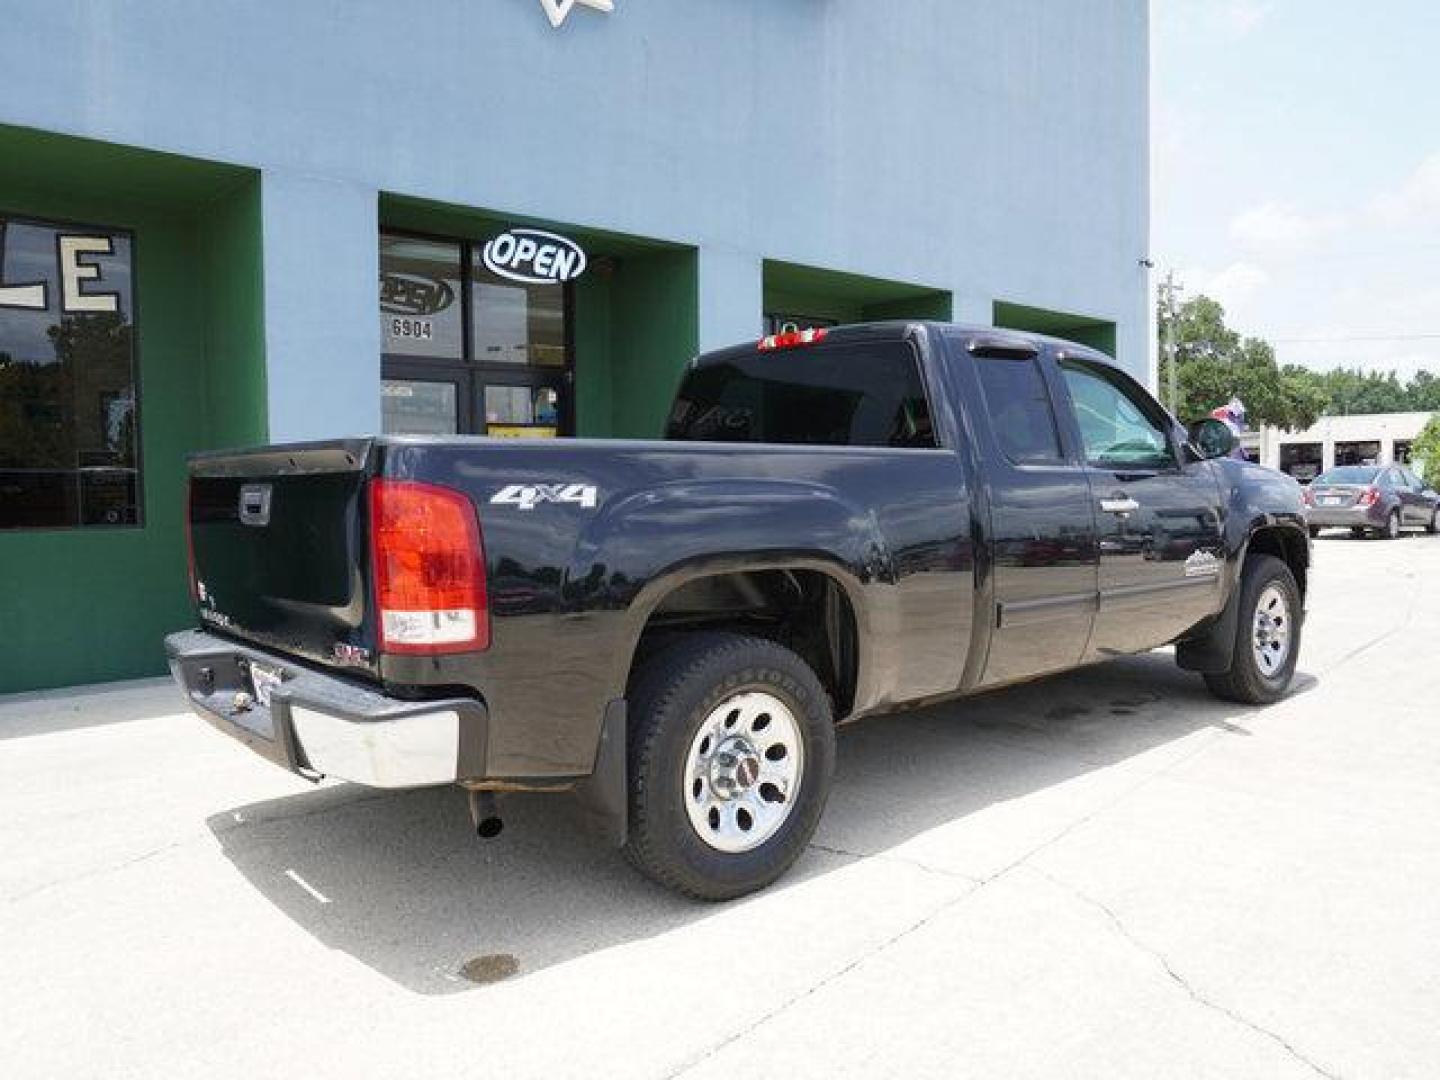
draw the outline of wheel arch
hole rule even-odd
[[[1241,556],[1241,562],[1251,554],[1267,554],[1281,559],[1289,568],[1295,580],[1303,603],[1307,596],[1311,550],[1309,536],[1304,527],[1287,522],[1267,522],[1252,528]]]
[[[1230,582],[1230,592],[1223,609],[1195,636],[1176,642],[1176,658],[1180,668],[1205,673],[1216,673],[1228,670],[1233,660],[1239,607],[1245,564],[1250,555],[1271,555],[1284,562],[1295,579],[1303,608],[1307,594],[1311,552],[1309,535],[1304,525],[1286,520],[1264,518],[1254,524],[1237,552]]]
[[[626,691],[643,662],[679,634],[725,629],[770,638],[792,649],[810,665],[830,695],[837,720],[848,715],[862,696],[869,677],[869,655],[864,646],[870,622],[861,581],[839,559],[818,555],[755,555],[750,557],[700,558],[673,566],[647,583],[631,606],[632,618],[615,680]]]

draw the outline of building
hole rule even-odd
[[[407,6],[298,0],[282,5],[10,2],[0,46],[7,91],[0,100],[0,447],[0,692],[159,672],[161,634],[186,623],[183,459],[190,450],[391,430],[555,437],[658,434],[680,366],[696,351],[758,336],[763,327],[897,317],[947,317],[1057,333],[1097,345],[1148,378],[1148,28],[1143,0],[911,3],[748,0],[418,0]]]
[[[1412,462],[1412,446],[1433,414],[1428,412],[1402,412],[1321,417],[1312,427],[1297,433],[1267,426],[1244,436],[1241,443],[1252,460],[1287,473],[1303,483],[1338,465],[1407,464]]]

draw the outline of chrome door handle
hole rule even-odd
[[[1100,505],[1103,511],[1119,514],[1127,514],[1140,510],[1140,504],[1135,500],[1127,496],[1119,498],[1101,498]]]

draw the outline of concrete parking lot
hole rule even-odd
[[[723,1076],[1434,1077],[1440,1070],[1440,611],[1440,536],[1358,542],[1338,533],[1320,540],[1296,693],[1265,710],[1219,704],[1160,652],[1007,692],[859,725],[841,735],[838,783],[812,851],[769,893],[727,906],[695,905],[654,888],[580,830],[567,800],[517,796],[506,803],[507,832],[488,847],[472,837],[459,791],[382,794],[346,785],[316,787],[280,771],[184,713],[164,682],[0,701],[0,1076],[17,1078],[467,1075],[613,1077]]]

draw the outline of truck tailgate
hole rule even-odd
[[[195,590],[202,620],[212,628],[325,665],[374,672],[373,635],[369,624],[365,493],[373,450],[368,439],[198,456],[191,461],[189,516]]]

